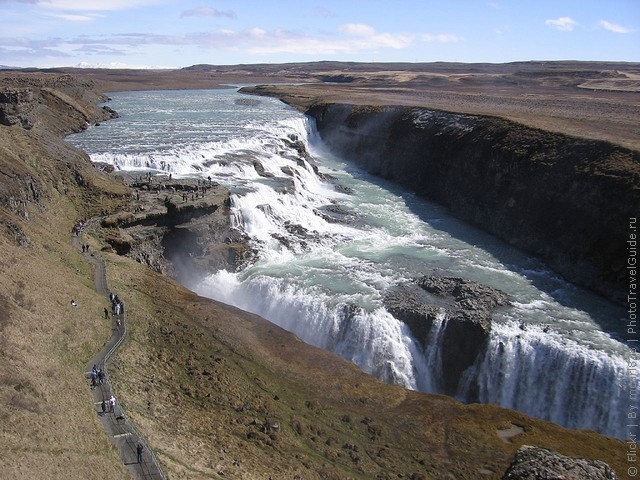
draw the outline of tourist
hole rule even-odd
[[[109,400],[109,404],[110,408],[109,412],[111,413],[115,413],[115,409],[116,401],[115,397],[112,394]]]
[[[142,463],[142,457],[143,447],[141,443],[138,443],[136,448],[137,456],[137,463]]]

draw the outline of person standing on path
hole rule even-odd
[[[110,409],[110,413],[115,413],[115,408],[116,400],[114,396],[112,394],[109,400]]]
[[[137,463],[142,463],[142,459],[143,445],[140,443],[138,443],[136,448],[137,456]]]
[[[106,405],[106,401],[103,399],[101,403],[102,414],[106,413],[107,408]]]

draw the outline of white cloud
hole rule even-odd
[[[86,68],[91,69],[95,68],[106,69],[170,69],[173,67],[163,66],[153,66],[137,64],[129,64],[120,62],[98,63],[81,62],[74,66],[77,68]]]
[[[375,34],[375,30],[371,26],[364,24],[349,23],[341,26],[340,29],[343,32],[349,35],[360,36],[371,36]]]
[[[545,24],[550,27],[554,28],[561,31],[573,31],[578,24],[576,21],[569,17],[560,17],[556,19],[549,19],[545,20]]]
[[[256,37],[266,37],[267,33],[269,33],[265,30],[257,27],[253,28],[248,30],[248,31],[251,36]]]
[[[380,47],[385,47],[397,49],[405,48],[409,46],[413,43],[413,39],[411,35],[403,34],[377,33],[374,28],[365,24],[350,23],[340,26],[340,31],[344,33],[349,37],[356,37],[343,40],[349,49],[354,48],[358,50],[374,49]],[[328,41],[327,44],[333,44],[333,41]],[[325,40],[318,39],[320,42]]]
[[[143,46],[192,46],[205,49],[227,50],[257,55],[266,55],[280,53],[313,55],[354,54],[361,52],[374,52],[384,48],[401,49],[411,46],[414,42],[414,35],[380,32],[376,32],[374,28],[361,24],[347,24],[342,26],[338,32],[317,36],[280,29],[266,30],[257,27],[244,30],[223,29],[180,35],[173,35],[146,33],[136,33],[80,35],[72,38],[50,38],[42,40],[34,40],[27,37],[21,38],[0,37],[0,45],[7,47],[12,46],[21,50],[34,52],[45,50],[62,55],[66,54],[107,55],[118,53],[120,57],[138,53]],[[451,36],[443,35],[439,41],[451,41]]]
[[[431,43],[433,42],[442,43],[448,43],[459,42],[465,39],[464,38],[454,34],[424,34],[420,37],[423,41]]]
[[[605,29],[612,32],[616,33],[620,33],[624,34],[633,32],[635,30],[629,29],[627,28],[622,26],[605,20],[601,20],[599,23],[600,26]]]
[[[151,5],[166,3],[168,0],[37,0],[36,4],[42,7],[59,10],[76,11],[105,11],[122,10]]]
[[[79,22],[83,22],[95,20],[96,18],[103,17],[103,15],[95,14],[88,14],[84,15],[76,14],[47,14],[48,17],[58,18],[69,21]]]
[[[232,11],[221,11],[214,8],[204,6],[189,10],[183,11],[180,18],[193,16],[196,17],[205,17],[209,16],[214,17],[219,17],[236,18],[236,14]]]
[[[84,45],[72,51],[75,52],[92,55],[116,55],[121,56],[126,55],[126,52],[121,49],[116,49],[109,46],[101,45]]]

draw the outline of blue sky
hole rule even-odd
[[[4,24],[0,37],[0,65],[25,66],[182,67],[200,63],[220,64],[296,62],[325,60],[390,62],[395,61],[422,62],[445,61],[498,63],[531,60],[565,60],[640,61],[640,0],[363,0],[179,0],[0,0],[0,14]]]

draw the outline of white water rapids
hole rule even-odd
[[[214,271],[208,278],[186,282],[196,292],[258,314],[292,332],[309,343],[333,351],[381,379],[423,391],[438,391],[443,319],[438,319],[424,346],[417,343],[406,325],[392,317],[381,304],[384,291],[400,282],[430,273],[461,277],[501,289],[513,298],[513,306],[496,312],[489,345],[481,359],[465,373],[457,396],[463,400],[476,396],[484,403],[496,403],[570,427],[589,428],[624,439],[627,434],[627,413],[637,402],[639,354],[623,342],[625,311],[560,279],[542,264],[495,239],[448,216],[444,210],[404,190],[361,172],[346,159],[335,158],[325,151],[310,122],[303,115],[273,99],[263,98],[256,105],[238,101],[242,96],[233,90],[116,93],[110,104],[122,117],[68,138],[89,153],[93,161],[110,163],[121,169],[171,172],[174,176],[209,177],[232,190],[233,225],[248,234],[258,259],[238,272]],[[312,157],[302,161],[292,141],[302,141]],[[258,174],[253,162],[259,162],[268,176]]]

